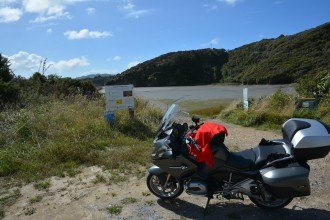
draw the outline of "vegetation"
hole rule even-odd
[[[45,103],[13,111],[9,110],[0,112],[0,119],[5,122],[0,131],[0,140],[1,144],[0,153],[0,176],[16,176],[31,181],[50,176],[56,175],[61,176],[82,164],[89,165],[99,165],[111,169],[127,168],[136,164],[146,165],[149,161],[149,146],[155,130],[161,117],[161,113],[151,108],[146,108],[148,102],[137,100],[135,118],[131,119],[126,111],[117,112],[114,125],[109,125],[104,121],[103,116],[105,105],[103,98],[89,99],[82,96],[75,96],[64,100],[52,99]]]
[[[21,195],[20,191],[21,190],[17,189],[15,190],[7,195],[8,196],[0,197],[0,218],[3,218],[5,215],[4,207],[6,206],[10,206],[14,204],[16,201]]]
[[[14,102],[17,98],[18,92],[18,90],[13,82],[12,82],[14,78],[14,75],[10,68],[10,63],[8,59],[0,54],[0,108],[1,110],[1,105],[4,103]]]
[[[89,81],[81,80],[77,80],[69,78],[62,78],[56,75],[52,75],[45,76],[44,73],[47,69],[46,59],[43,63],[42,73],[36,72],[28,79],[20,77],[16,77],[10,68],[10,64],[9,60],[0,54],[0,110],[4,110],[6,106],[21,108],[30,105],[34,105],[44,101],[48,101],[49,98],[61,99],[66,97],[78,95],[85,96],[90,98],[98,96],[99,94],[95,86]]]
[[[119,215],[121,212],[123,207],[119,205],[112,205],[114,206],[109,206],[111,207],[107,208],[108,213],[111,215]]]
[[[237,82],[247,84],[273,84],[297,82],[303,76],[316,73],[323,69],[329,69],[329,63],[327,58],[330,50],[330,22],[320,26],[294,35],[288,36],[282,35],[275,39],[268,39],[242,46],[242,47],[229,51],[229,60],[224,66],[222,71],[225,82]]]
[[[328,59],[330,48],[330,23],[326,23],[322,25],[291,36],[280,35],[277,39],[266,39],[226,51],[222,49],[207,49],[175,52],[166,54],[150,60],[129,69],[109,80],[107,84],[133,84],[136,86],[180,86],[206,84],[222,82],[231,83],[256,84],[283,84],[296,82],[302,77],[308,75],[313,76],[322,70],[329,69],[329,63]]]
[[[229,122],[245,126],[249,126],[256,127],[263,129],[280,130],[281,125],[287,120],[292,117],[301,118],[308,118],[320,120],[325,123],[330,124],[330,107],[329,90],[327,95],[321,98],[317,108],[313,110],[307,109],[295,109],[295,98],[289,95],[285,94],[278,90],[276,93],[269,97],[265,97],[255,100],[249,100],[249,110],[247,111],[243,110],[243,105],[242,101],[233,104],[219,114],[219,117]]]
[[[183,51],[166,54],[140,64],[135,67],[129,69],[118,75],[113,79],[108,82],[108,84],[133,84],[136,86],[167,86],[208,84],[218,82],[222,80],[222,76],[221,69],[224,63],[228,62],[228,53],[223,49],[203,49],[201,50]]]

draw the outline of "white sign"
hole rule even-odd
[[[122,109],[134,109],[133,85],[114,85],[112,86],[106,86],[105,89],[106,107],[106,111],[112,111]]]
[[[244,88],[243,91],[243,106],[244,110],[248,110],[249,103],[248,102],[248,88]]]

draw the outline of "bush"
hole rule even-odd
[[[52,99],[48,102],[15,111],[0,112],[0,120],[6,117],[11,118],[6,127],[0,130],[0,141],[4,144],[0,146],[0,176],[15,176],[30,181],[54,175],[61,176],[73,173],[81,165],[95,165],[104,166],[111,169],[127,168],[132,165],[149,163],[149,147],[156,129],[155,125],[159,122],[161,115],[157,110],[148,107],[148,103],[144,103],[137,100],[136,117],[132,119],[128,117],[128,111],[116,113],[116,124],[111,126],[104,121],[105,102],[103,98],[91,100],[83,96],[76,96],[65,100]]]
[[[237,103],[235,107],[231,106],[231,109],[224,110],[220,115],[220,117],[232,123],[238,124],[244,126],[248,126],[257,127],[265,129],[279,129],[282,124],[288,119],[294,110],[293,99],[290,95],[285,94],[278,90],[272,96],[268,97],[261,97],[263,98],[249,100],[249,110],[247,111],[243,110],[242,102]]]

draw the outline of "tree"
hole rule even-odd
[[[315,74],[309,75],[307,75],[301,78],[298,84],[296,89],[298,93],[300,96],[321,98],[319,99],[321,99],[327,96],[329,96],[330,90],[330,71],[328,70],[321,70]]]
[[[10,68],[10,63],[8,59],[0,54],[0,104],[3,104],[12,103],[16,101],[18,97],[18,89],[17,89],[12,81],[14,79],[14,75],[11,69]]]
[[[0,80],[1,80],[6,83],[11,81],[14,77],[14,75],[10,68],[10,64],[9,60],[0,53]]]

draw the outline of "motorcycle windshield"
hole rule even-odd
[[[168,129],[172,124],[174,120],[175,116],[179,111],[179,106],[176,104],[172,104],[168,109],[164,116],[163,117],[159,127],[157,131],[157,136],[162,132]]]

